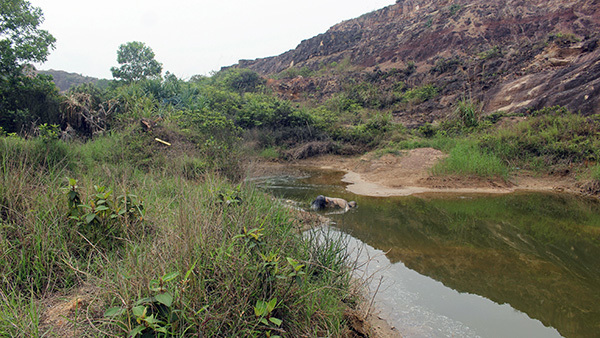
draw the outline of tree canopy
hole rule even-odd
[[[51,34],[44,30],[37,28],[43,21],[43,15],[41,9],[37,7],[32,7],[28,1],[22,0],[2,0],[0,6],[0,76],[10,75],[15,76],[21,75],[22,68],[23,64],[30,62],[44,62],[49,54],[50,50],[54,48],[55,39]]]
[[[26,70],[31,62],[45,62],[56,40],[51,34],[44,30],[38,28],[43,21],[43,15],[40,8],[32,7],[28,1],[22,0],[1,0],[0,5],[0,127],[6,132],[19,132],[24,131],[36,123],[59,123],[60,115],[58,111],[58,92],[50,76],[40,75],[32,76],[31,72]]]
[[[121,67],[112,67],[111,70],[113,77],[117,79],[121,79],[127,82],[134,82],[148,78],[156,77],[160,76],[162,69],[162,64],[155,60],[155,55],[152,49],[141,42],[134,41],[120,45],[117,54],[117,60]]]

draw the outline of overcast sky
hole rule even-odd
[[[57,40],[56,49],[51,52],[47,62],[36,68],[62,70],[102,78],[112,78],[110,68],[117,65],[116,52],[120,44],[132,41],[141,41],[153,49],[159,62],[163,63],[163,71],[169,71],[182,78],[188,78],[196,74],[208,75],[212,71],[236,63],[240,59],[252,59],[280,54],[294,48],[303,40],[324,32],[335,24],[392,4],[394,0],[204,0],[197,1],[179,0],[30,0],[30,4],[43,10],[45,21],[41,28],[48,30]]]

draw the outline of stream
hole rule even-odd
[[[320,194],[358,201],[358,208],[345,213],[324,213],[334,224],[314,230],[338,234],[345,237],[348,247],[361,263],[358,273],[367,280],[381,317],[397,328],[403,337],[600,337],[600,204],[599,200],[564,194],[542,193],[519,193],[492,195],[462,194],[443,194],[379,198],[354,195],[346,191],[341,172],[304,168],[300,173],[251,179],[255,184],[281,199],[291,201],[300,208],[308,209],[310,201]]]

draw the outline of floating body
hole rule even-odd
[[[340,198],[336,198],[328,197],[320,195],[311,203],[311,207],[313,210],[336,209],[342,209],[343,211],[347,211],[351,208],[355,208],[357,204],[354,200],[349,202],[345,200]]]

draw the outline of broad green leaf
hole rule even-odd
[[[157,327],[156,327],[153,329],[157,332],[160,332],[166,334],[168,333],[167,329],[165,327],[161,326]]]
[[[265,315],[266,315],[267,311],[267,303],[261,300],[257,300],[257,302],[254,308],[255,314],[258,317]]]
[[[100,205],[96,207],[96,211],[99,212],[107,210],[109,210],[109,208],[103,205]]]
[[[141,325],[139,325],[129,333],[128,337],[135,337],[140,334],[142,333],[142,332],[145,328],[145,326]]]
[[[90,213],[86,215],[86,223],[90,223],[96,218],[96,214],[94,213]]]
[[[262,322],[263,324],[268,326],[269,325],[268,321],[264,318],[261,318],[260,320],[261,324]]]
[[[267,305],[267,313],[268,313],[272,312],[275,308],[277,303],[277,298],[273,298]]]
[[[169,292],[165,292],[165,293],[155,295],[155,299],[160,303],[163,304],[168,307],[171,307],[173,301],[173,297]]]
[[[173,273],[169,273],[163,276],[163,278],[162,278],[164,282],[168,282],[176,278],[179,274],[179,272],[171,272]]]
[[[145,317],[146,312],[147,310],[145,306],[135,306],[137,307],[133,307],[132,310],[133,314],[137,317],[141,317],[141,318]]]
[[[274,317],[270,317],[269,320],[270,321],[276,325],[279,326],[281,326],[282,322],[283,321],[279,319]]]
[[[115,316],[120,315],[123,313],[123,308],[119,307],[114,307],[110,308],[104,313],[104,317],[111,317]]]

